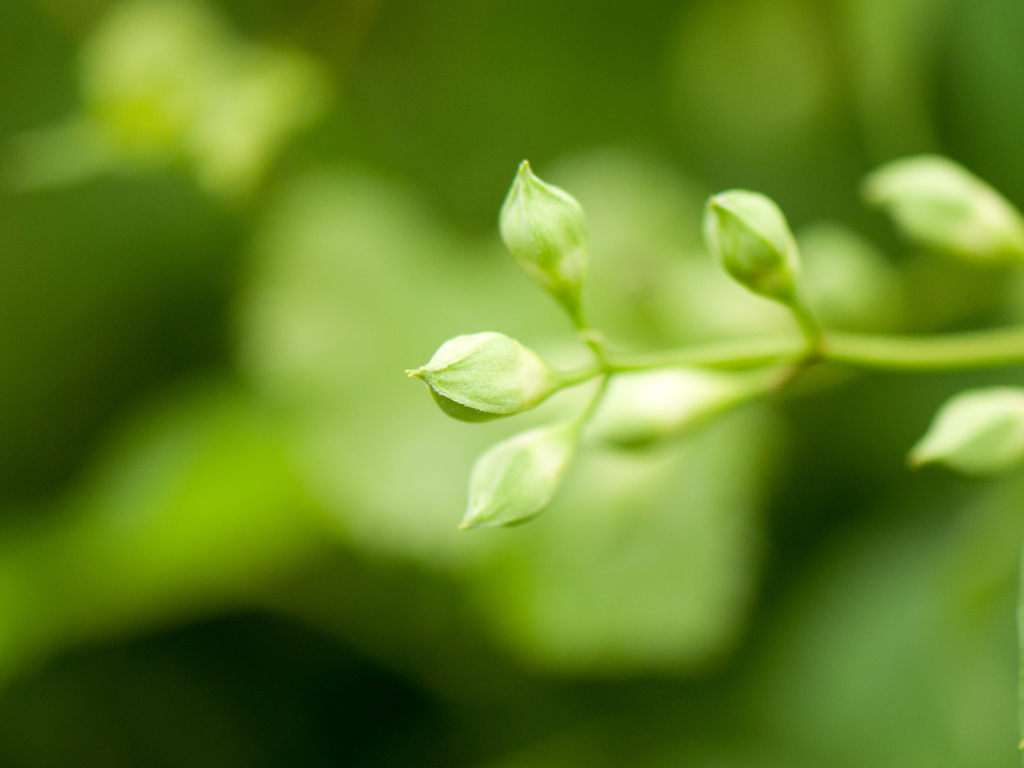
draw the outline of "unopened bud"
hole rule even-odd
[[[566,309],[577,325],[581,324],[580,290],[588,268],[588,243],[587,224],[582,207],[571,195],[555,186],[545,183],[532,173],[528,162],[524,161],[520,166],[514,182],[500,211],[500,230],[502,239],[520,267],[535,283],[554,296]]]
[[[945,403],[938,412],[927,432],[910,453],[909,463],[915,467],[930,463],[940,463],[967,475],[985,475],[997,473],[1024,462],[1024,390],[1010,387],[993,387],[960,393]]]
[[[557,385],[556,377],[544,361],[533,352],[516,341],[499,333],[481,333],[456,337],[444,343],[425,366],[407,372],[410,376],[420,378],[427,384],[434,399],[448,415],[464,421],[479,422],[519,413],[535,406],[553,392]]]
[[[704,220],[704,234],[707,246],[722,268],[741,284],[753,292],[789,306],[797,305],[797,283],[799,272],[799,258],[796,243],[783,213],[772,200],[761,194],[743,190],[731,190],[711,197],[706,206]]]
[[[573,457],[578,439],[578,425],[571,424],[537,428],[516,435],[494,446],[480,456],[473,468],[470,480],[468,509],[459,528],[506,526],[524,522],[541,512],[552,500]]]
[[[941,156],[921,155],[888,163],[866,177],[861,191],[868,204],[884,209],[907,238],[922,245],[980,261],[1000,261],[1009,258],[1024,259],[1024,221],[1019,211],[992,187],[953,161]]]
[[[666,369],[654,371],[619,375],[612,379],[606,394],[588,427],[589,434],[598,440],[624,447],[639,447],[689,430],[742,401],[750,390],[744,377],[690,369]]]

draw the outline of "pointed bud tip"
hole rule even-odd
[[[520,194],[524,194],[541,182],[539,178],[535,175],[529,161],[525,159],[519,164],[513,184],[513,189],[518,189]]]
[[[522,521],[504,522],[477,521],[472,513],[467,513],[458,526],[458,530],[465,531],[477,529],[501,528],[513,527]]]
[[[424,378],[426,371],[426,366],[422,366],[417,369],[407,369],[405,372],[409,378],[417,378],[422,380]]]

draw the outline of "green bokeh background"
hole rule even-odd
[[[584,299],[614,344],[641,349],[790,329],[788,317],[717,274],[700,241],[699,216],[706,194],[733,186],[761,190],[780,202],[802,245],[812,303],[834,328],[920,332],[986,327],[1024,316],[1024,282],[1013,268],[975,268],[910,247],[857,199],[859,180],[879,163],[912,153],[944,152],[1024,205],[1024,6],[1015,0],[402,0],[128,0],[3,0],[0,20],[0,766],[481,766],[680,766],[688,768],[1013,766],[1018,759],[1014,617],[1024,484],[1019,476],[967,482],[935,469],[908,473],[903,457],[945,398],[970,385],[1021,382],[1021,370],[949,375],[860,375],[826,369],[785,396],[742,409],[682,440],[637,453],[587,445],[552,507],[533,523],[510,530],[458,532],[468,472],[476,454],[500,438],[579,407],[572,391],[517,419],[472,426],[447,420],[403,370],[424,363],[441,342],[459,333],[502,331],[568,368],[585,354],[555,305],[520,276],[497,239],[496,214],[520,159],[580,198],[590,218],[593,266]],[[215,29],[201,56],[171,52],[161,85],[116,112],[94,94],[122,88],[89,69],[98,56],[127,55],[115,73],[127,82],[177,18]],[[83,124],[120,129],[112,144],[85,144]],[[209,175],[228,149],[253,174]],[[165,105],[181,103],[187,131],[179,136]],[[248,146],[238,138],[267,129],[276,138]]]

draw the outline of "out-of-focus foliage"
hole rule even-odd
[[[47,521],[26,521],[6,532],[3,546],[0,593],[3,597],[4,629],[0,652],[0,669],[6,678],[22,664],[72,644],[113,635],[206,607],[244,604],[266,582],[316,553],[331,537],[335,527],[305,493],[272,419],[227,386],[204,387],[142,420],[102,456],[92,474]]]
[[[941,151],[1021,205],[1024,10],[1013,0],[590,0],[252,0],[7,0],[0,7],[0,592],[0,764],[19,766],[267,766],[274,765],[960,767],[1016,765],[1014,599],[1020,536],[1020,477],[968,483],[931,468],[909,474],[903,460],[939,405],[959,390],[1020,383],[1022,373],[858,377],[824,369],[792,391],[652,446],[589,434],[546,515],[517,529],[458,531],[474,456],[509,435],[580,412],[587,387],[562,392],[529,413],[470,426],[447,418],[405,374],[456,334],[494,331],[518,340],[564,371],[587,359],[559,308],[519,273],[498,239],[498,212],[518,163],[528,156],[541,176],[576,196],[587,214],[591,261],[583,302],[614,348],[646,349],[796,330],[785,309],[736,285],[707,256],[699,227],[707,194],[729,188],[758,189],[779,202],[798,237],[807,300],[829,329],[910,332],[980,327],[1022,314],[1011,266],[974,267],[908,244],[857,199],[862,175],[897,156]]]
[[[191,0],[138,0],[118,5],[93,30],[80,55],[82,114],[50,128],[21,135],[15,145],[10,176],[15,186],[30,189],[77,182],[105,172],[131,172],[182,163],[193,172],[200,187],[229,198],[250,194],[285,141],[321,114],[325,95],[324,73],[306,55],[249,44],[236,38],[207,6]]]
[[[833,223],[824,222],[807,226],[796,235],[801,257],[803,279],[812,309],[825,326],[846,330],[881,332],[900,328],[904,317],[906,299],[903,293],[903,276],[874,245],[853,230]]]

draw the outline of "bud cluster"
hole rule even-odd
[[[555,371],[529,348],[502,334],[490,332],[456,337],[443,344],[425,366],[407,372],[423,381],[442,410],[453,418],[478,423],[529,411],[559,390],[595,379],[600,380],[584,412],[563,423],[528,430],[496,444],[479,458],[471,473],[468,508],[461,527],[508,526],[533,518],[551,502],[577,451],[581,436],[615,448],[636,448],[679,436],[739,404],[774,391],[813,363],[831,358],[848,363],[873,342],[865,336],[844,352],[836,344],[840,334],[826,336],[805,297],[798,244],[781,209],[764,194],[738,189],[711,196],[705,208],[703,232],[708,251],[724,272],[753,293],[786,306],[799,324],[804,339],[787,340],[780,353],[750,356],[736,350],[734,358],[680,355],[692,365],[721,364],[726,368],[755,368],[743,373],[715,372],[656,362],[617,364],[601,333],[585,324],[581,291],[588,267],[587,223],[581,204],[566,192],[539,179],[524,160],[500,212],[500,234],[514,260],[527,277],[562,306],[595,356],[592,366],[569,374]],[[919,244],[984,261],[1024,256],[1024,217],[999,193],[948,159],[924,156],[889,164],[868,177],[863,190],[868,201],[887,210],[903,233]],[[943,407],[908,459],[912,465],[939,463],[968,474],[988,474],[1024,463],[1024,389],[996,388],[959,394]]]

